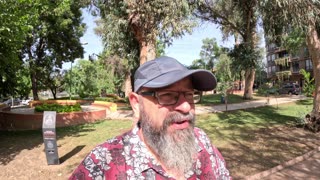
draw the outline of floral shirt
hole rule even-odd
[[[122,135],[109,140],[93,149],[69,178],[73,180],[91,179],[100,180],[104,179],[125,180],[125,179],[132,180],[154,180],[175,179],[165,172],[165,171],[147,149],[146,145],[141,140],[138,135],[138,126]],[[198,158],[192,170],[185,174],[185,179],[195,180],[199,179],[212,180],[216,179],[223,180],[232,179],[229,174],[229,172],[226,168],[225,162],[218,149],[211,145],[209,138],[203,131],[198,128],[194,128],[196,139],[198,146]]]

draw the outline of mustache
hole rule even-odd
[[[193,123],[195,118],[195,115],[189,112],[190,113],[185,114],[178,112],[170,112],[164,121],[165,124],[180,123],[178,122],[188,121]]]

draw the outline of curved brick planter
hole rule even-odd
[[[69,101],[63,100],[65,101],[57,100],[52,100],[48,101],[34,101],[29,105],[32,107],[38,104],[47,103],[72,104],[76,103],[85,104],[91,103],[90,105],[90,109],[94,109],[89,111],[83,112],[61,113],[57,113],[56,120],[56,127],[61,127],[89,123],[95,122],[106,118],[109,112],[117,110],[117,106],[115,103],[105,102],[101,102],[97,101],[95,102],[81,101],[81,102],[73,100]],[[43,113],[16,113],[10,111],[10,107],[4,106],[0,106],[0,130],[24,130],[41,129],[42,127]]]

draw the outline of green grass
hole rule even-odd
[[[203,95],[202,98],[201,102],[198,104],[204,105],[221,104],[222,104],[221,101],[221,95],[219,94],[210,94],[208,95]],[[228,96],[228,103],[240,103],[245,101],[244,99],[243,101],[242,94],[241,95],[235,94],[231,94],[229,95]]]
[[[85,144],[94,145],[101,143],[108,139],[113,137],[119,135],[132,127],[132,121],[128,120],[107,120],[103,121],[100,121],[92,124],[88,124],[69,127],[58,128],[57,131],[58,138],[62,140],[63,139],[71,136],[75,137],[80,140]]]
[[[293,103],[279,105],[279,109],[274,106],[268,106],[257,108],[220,113],[212,114],[205,114],[197,116],[197,121],[196,125],[203,129],[207,132],[211,139],[219,139],[223,141],[230,139],[230,136],[237,134],[241,134],[247,131],[255,130],[261,128],[267,128],[271,126],[279,125],[294,126],[303,118],[303,116],[310,112],[312,108],[312,100],[304,100]],[[243,139],[241,135],[239,140]]]

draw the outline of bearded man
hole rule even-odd
[[[213,90],[217,85],[216,79],[210,71],[204,70],[189,70],[175,59],[167,56],[163,56],[154,60],[146,62],[137,69],[134,78],[134,91],[129,96],[129,100],[134,114],[135,128],[98,146],[88,155],[70,177],[70,179],[115,179],[119,180],[132,179],[182,179],[231,179],[224,160],[217,148],[212,145],[207,135],[201,130],[195,127],[195,103],[200,100],[200,91],[206,91]]]

